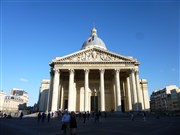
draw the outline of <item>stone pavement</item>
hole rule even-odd
[[[77,135],[131,135],[180,135],[180,117],[162,117],[159,119],[154,118],[156,117],[149,116],[146,121],[143,121],[142,115],[135,118],[135,121],[131,121],[129,116],[111,115],[107,115],[109,116],[105,119],[103,117],[99,123],[95,123],[93,118],[91,118],[84,124],[82,119],[77,118],[78,122],[78,124]],[[58,118],[51,119],[50,123],[47,122],[47,120],[43,123],[41,122],[37,123],[37,118],[32,118],[28,117],[21,119],[17,118],[5,119],[0,118],[0,135],[63,135],[63,132],[61,130],[61,120],[62,119]]]

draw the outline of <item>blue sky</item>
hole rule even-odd
[[[77,1],[45,0],[1,0],[1,34],[0,38],[1,44],[1,65],[0,80],[1,90],[4,90],[9,96],[11,88],[21,88],[25,90],[29,93],[29,105],[33,105],[37,102],[38,98],[40,84],[42,79],[49,79],[49,74],[50,68],[48,64],[53,59],[58,56],[63,56],[80,50],[84,41],[89,37],[91,28],[95,25],[99,36],[105,43],[108,50],[126,56],[132,56],[138,60],[141,63],[139,67],[140,71],[140,78],[144,78],[148,80],[149,96],[153,90],[162,88],[168,85],[175,85],[180,86],[179,75],[179,49],[180,41],[179,37],[180,11],[180,3],[176,0],[140,0],[136,1],[130,0],[117,1],[103,0],[98,1],[92,0]]]

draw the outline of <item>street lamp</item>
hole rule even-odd
[[[95,100],[96,96],[96,89],[94,87],[94,112],[96,108],[96,98]]]

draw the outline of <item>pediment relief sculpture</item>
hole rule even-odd
[[[56,61],[69,62],[103,62],[114,61],[123,62],[127,61],[131,62],[133,60],[129,60],[128,58],[118,56],[117,54],[117,56],[110,53],[106,53],[106,52],[99,51],[92,49],[93,50],[84,51],[70,56],[62,58]]]

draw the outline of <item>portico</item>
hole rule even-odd
[[[48,107],[47,107],[49,111],[56,111],[60,109],[68,109],[68,111],[98,111],[96,110],[105,111],[133,111],[131,110],[137,111],[146,109],[149,106],[145,106],[144,101],[141,99],[146,99],[139,84],[139,68],[138,70],[139,62],[135,59],[128,56],[124,56],[108,51],[103,41],[97,36],[97,32],[95,28],[93,28],[90,36],[84,43],[81,50],[72,54],[65,56],[61,57],[57,57],[49,64],[51,68],[50,73],[50,86],[48,103]]]

